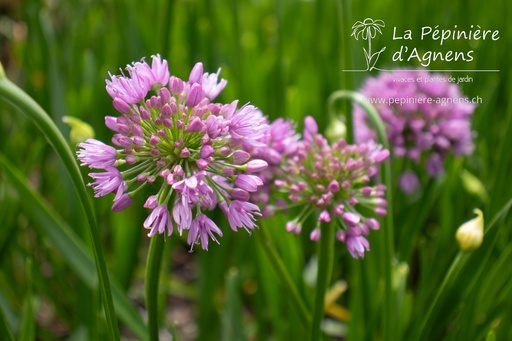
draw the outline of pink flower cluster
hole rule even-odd
[[[293,207],[303,207],[297,217],[286,224],[286,231],[297,234],[301,233],[304,222],[308,217],[313,216],[317,222],[316,227],[310,231],[310,240],[317,241],[321,238],[320,222],[328,223],[334,220],[338,228],[337,239],[345,244],[353,258],[363,258],[365,251],[369,250],[369,243],[365,237],[370,231],[379,229],[380,225],[376,219],[363,216],[359,211],[359,207],[365,207],[380,216],[386,215],[385,185],[370,185],[371,180],[378,172],[378,165],[388,158],[390,152],[373,143],[349,145],[342,139],[331,145],[318,132],[317,124],[312,117],[306,117],[303,140],[297,140],[297,136],[291,126],[282,121],[275,125],[276,133],[269,136],[268,146],[281,150],[282,157],[273,164],[269,162],[269,168],[262,173],[262,179],[273,179],[273,188],[285,195],[285,202],[273,195],[270,199],[274,200],[269,207],[269,211]]]
[[[244,229],[250,233],[256,226],[256,220],[263,215],[271,216],[278,210],[287,210],[293,207],[302,207],[300,214],[286,224],[286,230],[298,234],[307,218],[312,217],[318,222],[310,232],[310,239],[317,242],[320,238],[320,223],[336,222],[338,240],[346,244],[348,250],[353,257],[362,258],[370,246],[366,238],[370,231],[379,229],[379,221],[359,213],[362,206],[380,217],[386,214],[385,186],[372,183],[371,178],[377,174],[378,165],[389,156],[389,152],[372,142],[349,146],[343,139],[331,145],[318,132],[317,124],[312,117],[306,117],[303,137],[296,132],[295,125],[291,121],[279,118],[269,125],[261,112],[251,104],[238,107],[238,100],[225,104],[213,102],[228,83],[223,79],[219,79],[220,70],[214,74],[204,73],[202,64],[197,62],[186,81],[170,75],[167,61],[157,56],[152,57],[151,65],[143,61],[126,66],[128,75],[110,75],[106,88],[119,115],[105,117],[105,124],[113,133],[112,146],[94,139],[78,144],[77,155],[82,165],[95,170],[88,175],[94,180],[90,183],[97,197],[114,194],[112,210],[120,211],[132,204],[133,197],[145,187],[149,194],[143,206],[151,211],[143,225],[150,237],[156,234],[171,235],[175,229],[182,235],[185,230],[191,249],[197,243],[207,250],[210,239],[216,243],[223,232],[205,213],[218,207],[225,215],[232,230]],[[256,202],[264,207],[262,213]]]
[[[261,215],[259,207],[252,203],[250,198],[263,184],[262,180],[252,173],[260,172],[267,168],[267,161],[255,158],[248,150],[260,147],[268,127],[266,118],[255,106],[247,105],[238,108],[238,101],[226,104],[212,102],[228,84],[224,79],[218,80],[219,72],[213,74],[203,73],[203,64],[197,63],[191,71],[188,82],[170,75],[167,61],[157,56],[152,57],[151,66],[143,60],[127,66],[128,75],[111,75],[106,87],[108,93],[113,99],[113,106],[121,115],[105,117],[106,126],[115,133],[112,139],[114,147],[92,139],[78,145],[77,155],[82,164],[101,172],[89,173],[96,198],[114,192],[113,211],[123,210],[131,204],[133,196],[145,186],[156,190],[147,199],[143,207],[152,210],[144,223],[150,237],[157,233],[171,235],[175,224],[178,232],[188,231],[187,241],[191,245],[198,243],[207,250],[209,239],[218,242],[216,235],[222,236],[222,230],[202,212],[212,210],[217,206],[221,208],[234,231],[243,228],[249,232],[256,227],[255,219]]]
[[[470,127],[470,122],[475,106],[470,100],[463,96],[458,85],[449,83],[445,75],[429,73],[426,69],[415,72],[396,70],[382,73],[377,77],[371,77],[367,79],[360,90],[361,94],[367,98],[372,100],[386,127],[389,141],[395,156],[402,157],[412,161],[413,165],[424,166],[429,177],[435,177],[442,173],[444,160],[449,155],[468,155],[474,150],[473,139],[474,135]],[[376,139],[376,133],[371,127],[365,112],[360,106],[354,106],[354,133],[357,144]],[[419,187],[419,181],[417,176],[412,170],[408,169],[400,176],[399,185],[405,193],[412,193]],[[401,82],[396,80],[409,78],[426,80],[431,79],[436,81],[428,82]]]

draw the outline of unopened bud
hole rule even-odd
[[[456,234],[456,238],[460,248],[461,248],[461,251],[466,252],[475,250],[482,244],[484,232],[484,220],[482,211],[479,209],[474,209],[474,213],[478,216],[461,225],[457,230]]]
[[[64,116],[62,119],[64,123],[68,124],[71,128],[70,133],[70,142],[73,144],[77,144],[85,141],[90,138],[93,138],[95,134],[93,127],[88,124],[74,117],[68,116]]]

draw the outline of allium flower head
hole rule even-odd
[[[377,109],[386,127],[390,145],[395,156],[408,158],[415,164],[424,166],[429,177],[435,177],[442,173],[444,160],[449,154],[458,155],[467,155],[473,152],[473,134],[470,127],[470,119],[476,106],[463,96],[458,85],[448,83],[446,76],[439,74],[431,74],[425,70],[414,72],[397,70],[383,73],[377,77],[368,78],[360,91]],[[354,110],[354,129],[356,142],[361,143],[376,138],[376,132],[372,129],[364,110],[357,105]],[[400,180],[400,184],[405,193],[411,193],[419,183],[411,171]],[[396,80],[422,78],[423,82],[401,82]]]
[[[322,135],[318,134],[318,128],[315,121],[312,117],[307,117],[305,121],[304,139],[295,143],[295,152],[282,159],[280,166],[282,170],[279,177],[274,181],[274,185],[277,190],[285,194],[290,206],[303,206],[302,212],[293,220],[287,223],[286,230],[297,234],[302,231],[304,222],[307,217],[313,216],[317,222],[317,226],[310,231],[310,240],[318,241],[321,237],[318,227],[320,222],[329,223],[336,223],[338,230],[336,235],[338,240],[346,244],[351,255],[355,258],[362,258],[365,251],[369,250],[369,244],[365,237],[370,231],[379,229],[379,224],[376,219],[364,216],[358,211],[363,206],[380,216],[386,215],[385,185],[372,185],[371,180],[378,172],[377,166],[389,156],[389,151],[373,143],[354,145],[349,145],[342,139],[331,145],[327,141]],[[283,206],[276,202],[277,206]]]
[[[222,236],[222,231],[203,212],[220,206],[227,217],[232,229],[244,228],[248,231],[256,227],[255,221],[260,215],[258,207],[251,203],[249,192],[256,192],[262,184],[261,178],[248,173],[262,171],[268,163],[243,150],[244,145],[257,145],[267,128],[266,118],[255,106],[247,105],[237,108],[237,101],[226,104],[212,102],[227,84],[225,80],[218,80],[220,70],[215,74],[203,73],[203,64],[197,63],[191,72],[187,82],[169,74],[167,61],[157,56],[152,57],[151,66],[143,61],[127,66],[128,75],[116,75],[107,80],[107,91],[113,100],[113,106],[121,115],[105,117],[106,126],[114,132],[112,140],[115,148],[92,138],[78,145],[77,155],[82,164],[94,169],[105,171],[88,174],[95,180],[91,185],[97,197],[112,193],[116,194],[112,210],[119,211],[130,205],[136,192],[150,184],[155,191],[145,202],[144,207],[153,210],[143,224],[150,237],[157,233],[171,235],[175,227],[180,234],[188,229],[188,242],[192,245],[198,242],[204,249],[208,249],[208,238],[218,243],[216,235]]]
[[[291,121],[279,118],[270,124],[264,135],[260,139],[261,144],[249,148],[253,156],[265,160],[268,166],[264,171],[258,172],[258,176],[262,179],[263,185],[258,191],[252,195],[254,201],[264,203],[268,203],[270,197],[271,185],[274,179],[279,178],[283,172],[281,166],[281,162],[295,153],[297,149],[297,144],[301,136],[296,132],[294,124]]]

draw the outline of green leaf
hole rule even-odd
[[[26,263],[26,280],[28,288],[27,289],[27,293],[25,296],[23,307],[23,317],[21,325],[20,334],[18,338],[19,341],[31,341],[35,340],[35,325],[36,323],[34,313],[33,301],[32,294],[33,290],[32,285],[33,282],[32,277],[32,260],[29,258]]]
[[[16,190],[20,198],[20,203],[24,209],[25,213],[37,230],[51,241],[53,245],[63,256],[69,264],[71,268],[82,281],[91,288],[95,288],[97,284],[94,276],[90,275],[94,273],[95,268],[94,263],[85,246],[72,230],[62,220],[51,208],[46,205],[40,195],[28,187],[20,171],[8,162],[4,154],[0,153],[0,167],[8,180],[7,182],[12,188]],[[112,282],[112,296],[114,301],[119,308],[116,313],[138,337],[143,340],[147,340],[146,328],[141,318],[124,293],[115,282]]]
[[[496,336],[494,330],[490,329],[488,333],[485,341],[496,341]]]
[[[2,306],[0,304],[0,338],[1,340],[10,341],[14,341],[14,338],[7,322]]]
[[[0,97],[24,114],[28,116],[32,121],[43,133],[49,142],[53,147],[63,162],[72,180],[84,211],[89,223],[89,231],[91,238],[99,281],[109,333],[112,339],[116,341],[120,339],[115,310],[109,281],[96,219],[92,205],[87,192],[77,163],[62,134],[46,112],[29,96],[21,89],[7,79],[3,77],[0,71]]]
[[[239,271],[235,268],[231,268],[226,276],[226,300],[223,312],[222,313],[222,340],[229,341],[241,341],[245,340],[242,316],[242,306],[240,298],[240,276]]]

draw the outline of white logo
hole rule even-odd
[[[370,18],[367,18],[363,21],[357,21],[352,27],[352,32],[351,36],[354,36],[357,41],[360,35],[363,40],[368,40],[368,50],[364,46],[363,48],[366,60],[367,66],[366,70],[359,70],[362,71],[370,71],[376,69],[375,65],[380,55],[386,48],[385,46],[380,50],[376,52],[372,53],[372,45],[371,43],[372,39],[376,37],[377,32],[382,34],[381,27],[385,27],[385,23],[381,20],[374,20]]]

